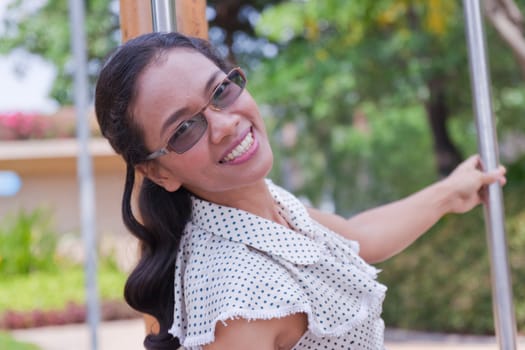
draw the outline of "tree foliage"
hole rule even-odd
[[[43,57],[55,65],[57,69],[57,75],[51,96],[61,104],[70,104],[73,98],[72,75],[75,68],[70,49],[71,37],[71,32],[69,20],[68,2],[64,0],[49,0],[40,8],[30,8],[31,1],[17,0],[10,4],[3,22],[5,29],[5,33],[0,39],[0,53],[4,54],[16,48],[21,48]],[[117,15],[111,13],[111,2],[107,0],[86,0],[86,21],[88,66],[91,80],[93,82],[100,66],[101,61],[119,40],[118,33],[119,24]]]
[[[272,178],[317,205],[324,205],[345,215],[406,195],[445,175],[462,156],[476,151],[476,141],[463,15],[460,3],[452,0],[385,0],[363,1],[331,0],[223,0],[209,0],[216,16],[210,20],[210,37],[228,55],[249,70],[250,90],[259,102],[273,139],[276,160]],[[404,253],[386,263],[382,279],[390,286],[384,314],[388,325],[440,330],[488,333],[492,327],[488,259],[480,210],[463,217],[447,217],[427,235]],[[506,198],[513,270],[520,278],[516,279],[517,296],[522,296],[523,246],[523,211],[519,205],[525,177],[523,163],[525,120],[521,116],[525,103],[523,80],[512,52],[496,32],[486,25],[494,106],[503,160],[509,167],[509,177]],[[19,11],[27,1],[14,1],[6,21],[6,34],[0,41],[3,53],[20,46],[55,63],[59,71],[52,95],[62,103],[71,102],[70,74],[74,70],[69,52],[69,26],[66,0],[51,0],[30,16]],[[101,60],[119,40],[118,15],[111,10],[116,2],[108,0],[87,0],[87,24],[90,70],[95,76]],[[520,328],[525,329],[525,304],[521,302],[517,308]],[[525,0],[519,0],[516,5],[523,8]]]
[[[455,1],[396,1],[352,2],[336,0],[312,0],[307,2],[289,1],[265,9],[257,25],[258,33],[274,41],[281,49],[276,59],[270,59],[256,69],[256,93],[259,100],[270,104],[280,126],[289,122],[297,126],[299,133],[309,137],[299,138],[289,151],[306,177],[294,189],[307,192],[317,200],[328,189],[330,197],[347,196],[336,201],[342,212],[348,209],[349,196],[341,191],[352,179],[347,150],[338,156],[333,140],[344,140],[351,144],[351,135],[355,130],[355,115],[366,122],[400,112],[410,106],[419,106],[419,119],[428,121],[427,126],[420,129],[421,134],[412,134],[400,127],[396,142],[419,145],[411,148],[415,155],[406,159],[418,160],[418,170],[428,174],[428,159],[434,157],[443,176],[459,161],[459,153],[472,152],[475,138],[465,136],[473,135],[469,72],[461,8]],[[508,103],[498,89],[495,94],[498,117],[518,120],[510,113],[516,109],[512,104],[523,105],[521,81],[514,71],[516,67],[508,50],[506,55],[501,54],[503,49],[500,42],[490,48],[499,54],[492,60],[495,73],[494,80],[497,85],[507,84],[501,93],[514,95],[516,101]],[[424,176],[415,176],[414,182],[409,180],[405,193],[420,185]],[[421,138],[429,138],[433,141],[430,148],[419,147]],[[392,170],[401,168],[390,161],[381,165]],[[390,178],[378,179],[379,183],[390,182]],[[411,116],[397,120],[399,126]],[[370,105],[374,106],[373,111],[362,112]],[[407,162],[403,162],[404,168],[411,165]],[[454,132],[459,128],[464,129],[459,133]],[[300,154],[305,154],[302,164]],[[395,159],[391,151],[389,159]]]

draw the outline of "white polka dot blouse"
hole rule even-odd
[[[385,286],[376,281],[378,270],[368,264],[358,256],[358,243],[344,238],[313,220],[302,203],[295,197],[268,180],[267,183],[282,216],[290,224],[291,229],[239,209],[222,206],[196,198],[192,199],[192,217],[186,228],[180,244],[176,264],[174,285],[175,291],[174,320],[170,333],[179,338],[184,347],[189,350],[201,349],[202,345],[213,342],[216,323],[233,318],[258,319],[277,318],[300,312],[305,313],[308,319],[308,329],[292,350],[323,349],[379,350],[384,348],[384,324],[380,315],[386,290]]]

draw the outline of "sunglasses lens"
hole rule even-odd
[[[214,95],[213,95],[211,104],[218,109],[222,109],[227,107],[233,103],[241,94],[246,84],[246,80],[242,74],[237,70],[233,70],[215,91]]]
[[[194,146],[198,142],[205,132],[208,126],[207,121],[204,115],[201,113],[190,119],[183,122],[176,130],[169,140],[168,143],[169,148],[177,153],[182,154]],[[227,107],[233,103],[241,94],[246,84],[246,80],[243,74],[237,69],[231,71],[221,84],[215,90],[211,100],[210,105],[219,110]]]
[[[198,142],[205,132],[207,128],[207,123],[206,119],[203,114],[198,114],[198,115],[187,121],[182,124],[168,141],[169,147],[171,147],[175,152],[180,154],[185,152],[195,145]]]

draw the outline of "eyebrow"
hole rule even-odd
[[[164,122],[161,127],[161,134],[163,134],[169,126],[176,122],[180,117],[188,113],[189,111],[188,107],[184,107],[180,109],[171,114]],[[203,91],[203,95],[206,95],[209,90],[211,90],[212,87],[217,78],[217,76],[221,74],[223,70],[216,70],[210,77],[206,83]]]

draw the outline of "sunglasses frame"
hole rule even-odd
[[[223,110],[229,106],[237,100],[240,96],[244,90],[247,82],[246,76],[240,67],[235,67],[228,72],[225,77],[213,90],[210,97],[205,105],[196,113],[185,121],[192,120],[199,118],[202,119],[205,124],[204,131],[207,129],[208,125],[207,121],[203,113],[207,108],[209,108],[215,111],[219,111]],[[224,107],[220,108],[212,104],[215,95],[218,90],[226,81],[230,81],[235,84],[239,86],[241,89],[237,97]],[[190,149],[201,139],[205,132],[203,132],[195,142],[188,148],[181,152],[178,151],[173,148],[170,143],[171,138],[175,135],[181,126],[185,122],[181,122],[173,132],[166,143],[164,147],[151,153],[146,157],[146,161],[153,160],[157,158],[172,152],[179,154],[183,154]],[[244,81],[243,86],[238,85],[230,79],[229,78],[235,71],[241,76]]]

